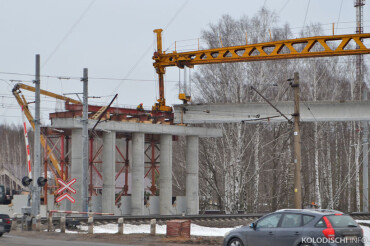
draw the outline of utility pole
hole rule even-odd
[[[295,71],[294,76],[294,80],[291,86],[293,87],[294,91],[294,112],[292,116],[294,117],[294,138],[293,136],[294,144],[294,163],[295,167],[294,178],[294,203],[296,209],[302,209],[301,186],[301,147],[300,126],[299,128],[300,120],[300,108],[299,104],[300,100],[299,77],[299,73]]]
[[[366,121],[361,121],[362,129],[362,138],[363,160],[363,212],[368,212],[368,133],[369,135],[368,122]],[[368,98],[367,96],[368,90],[366,83],[364,85],[364,79],[363,70],[364,66],[363,59],[363,55],[356,55],[356,82],[358,86],[362,87],[362,100],[367,102]],[[365,0],[355,0],[354,5],[356,9],[356,34],[363,34],[363,7],[365,4]],[[359,45],[356,44],[356,49],[360,49]]]
[[[82,186],[82,200],[83,212],[88,212],[88,194],[87,190],[88,178],[88,150],[89,152],[88,145],[88,69],[84,67],[83,72],[83,77],[81,80],[83,83],[83,112],[82,123],[83,127],[82,132],[82,145],[83,143],[82,149],[83,153],[82,154],[83,175]]]
[[[41,126],[40,119],[40,56],[38,53],[36,56],[36,62],[35,79],[34,84],[35,82],[35,117],[34,122],[35,126],[34,145],[34,165],[33,184],[31,189],[32,191],[32,199],[31,214],[33,218],[34,218],[40,213],[40,188],[37,183],[37,178],[41,176],[41,155],[40,132],[40,124]],[[35,219],[33,219],[33,224],[37,224],[36,223]]]

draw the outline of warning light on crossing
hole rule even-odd
[[[31,183],[33,180],[27,176],[26,176],[22,178],[22,185],[28,187]]]
[[[39,187],[44,187],[48,180],[47,179],[43,177],[39,177],[37,180],[37,183]]]

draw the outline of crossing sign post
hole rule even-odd
[[[61,194],[61,195],[56,198],[56,202],[60,202],[65,199],[68,199],[70,202],[75,203],[75,199],[68,193],[70,192],[74,194],[76,194],[76,190],[71,186],[75,183],[76,183],[76,178],[73,179],[68,182],[61,180],[63,179],[58,178],[57,181],[61,186],[57,191],[58,194]],[[62,194],[65,190],[66,192],[63,194]]]

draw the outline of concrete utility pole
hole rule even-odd
[[[34,84],[35,82],[35,116],[34,121],[35,125],[34,146],[34,166],[33,170],[34,172],[33,177],[34,177],[33,181],[32,190],[32,198],[31,215],[35,218],[40,212],[40,188],[37,183],[37,178],[41,176],[41,156],[40,133],[40,124],[41,126],[40,119],[40,56],[38,53],[36,56],[36,62],[35,79]],[[33,223],[35,224],[36,222],[34,219]]]
[[[88,194],[87,190],[88,178],[88,150],[89,152],[88,145],[88,69],[84,67],[83,73],[83,77],[81,80],[83,83],[83,112],[82,123],[83,127],[82,132],[82,152],[83,150],[82,157],[82,166],[83,164],[82,171],[82,179],[83,177],[82,184],[82,192],[81,196],[83,201],[82,202],[83,212],[88,212]]]
[[[294,114],[293,112],[294,120],[294,163],[295,167],[294,178],[294,203],[296,209],[302,209],[301,186],[301,146],[300,129],[299,125],[300,121],[300,108],[299,104],[300,100],[299,77],[299,73],[297,71],[294,75],[294,80],[292,86],[294,89]]]
[[[362,128],[362,137],[363,159],[363,212],[368,212],[368,133],[369,135],[368,122],[366,121],[361,122]],[[362,101],[368,101],[367,93],[368,95],[368,89],[366,84],[362,87],[362,86],[364,82],[363,67],[364,69],[363,55],[356,55],[356,80],[357,84],[363,88],[362,91]],[[365,0],[355,0],[354,5],[356,9],[356,34],[363,34],[363,7],[365,4]],[[356,45],[356,49],[360,49],[360,46]]]

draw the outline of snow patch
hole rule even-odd
[[[191,226],[191,236],[203,236],[218,237],[222,237],[228,232],[235,228],[218,228],[206,227],[193,224]],[[124,224],[124,234],[150,234],[150,225],[144,224],[138,225]],[[114,234],[118,232],[118,228],[117,224],[108,224],[104,225],[94,226],[94,233],[99,233]],[[156,225],[156,234],[166,235],[166,225]],[[85,234],[88,230],[88,226],[80,226],[79,229]],[[66,233],[76,233],[75,231],[71,231],[67,230]]]

